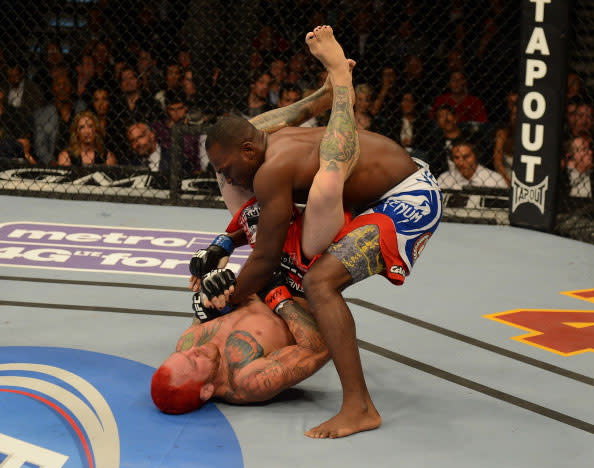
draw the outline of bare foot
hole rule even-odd
[[[306,42],[312,54],[321,61],[330,74],[338,72],[348,72],[347,62],[342,48],[333,35],[333,29],[329,26],[325,25],[317,27],[306,35]]]
[[[376,429],[381,425],[381,417],[371,402],[367,409],[363,411],[359,410],[352,410],[343,407],[339,413],[329,420],[310,430],[305,433],[306,436],[312,438],[341,438],[359,432]]]

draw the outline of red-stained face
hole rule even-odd
[[[177,371],[173,376],[174,378],[172,383],[177,386],[186,383],[179,380],[184,379],[189,379],[195,381],[204,383],[214,380],[216,376],[220,359],[220,354],[218,348],[214,345],[210,343],[203,346],[190,348],[189,350],[173,353],[166,363],[169,367],[173,368]]]

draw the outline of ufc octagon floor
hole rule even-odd
[[[0,466],[131,467],[435,467],[592,468],[594,457],[594,246],[512,227],[442,224],[428,245],[404,287],[393,287],[379,277],[345,290],[355,318],[368,385],[384,421],[381,429],[338,440],[312,440],[303,436],[304,431],[334,414],[340,403],[340,385],[332,364],[270,403],[243,407],[211,403],[189,416],[161,415],[150,402],[149,383],[152,371],[172,350],[179,335],[189,324],[191,294],[186,288],[185,266],[180,261],[226,226],[230,216],[222,210],[65,201],[3,196],[0,205]]]

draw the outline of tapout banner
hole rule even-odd
[[[569,23],[570,0],[522,0],[522,21],[519,96],[515,134],[510,223],[514,225],[547,231],[552,229],[555,213],[556,191],[562,147],[562,127],[564,114],[567,72],[567,39]]]

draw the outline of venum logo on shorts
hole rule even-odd
[[[415,262],[420,255],[424,249],[428,241],[432,234],[431,232],[427,232],[420,236],[415,242],[413,246],[412,252],[413,262]]]
[[[521,182],[516,176],[514,171],[512,175],[512,186],[513,190],[512,205],[512,211],[515,211],[518,206],[524,203],[532,204],[537,207],[542,214],[544,214],[545,201],[546,197],[546,192],[548,188],[548,176],[544,178],[542,182],[536,185],[527,185]]]
[[[401,266],[397,265],[393,265],[390,269],[390,273],[397,274],[404,276],[406,275],[406,273],[405,269]]]

